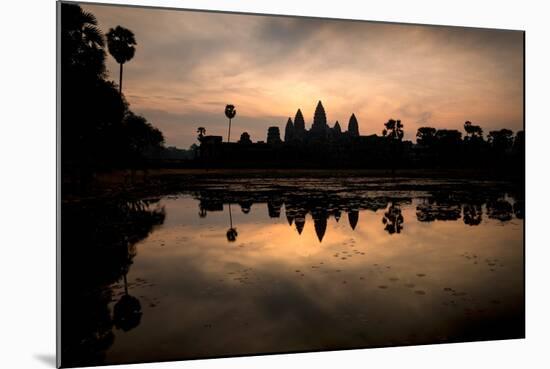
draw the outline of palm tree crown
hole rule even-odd
[[[230,142],[231,122],[231,120],[235,117],[236,113],[235,106],[231,104],[227,104],[225,108],[225,114],[226,116],[229,120],[228,140],[228,142]]]
[[[135,45],[137,45],[133,32],[118,25],[115,29],[111,28],[107,34],[107,41],[109,53],[113,56],[120,66],[119,83],[119,93],[122,94],[122,84],[123,64],[132,59],[135,53]]]
[[[93,14],[85,11],[79,6],[75,4],[63,4],[61,22],[62,36],[62,63],[64,71],[71,70],[77,70],[84,72],[88,75],[101,76],[104,72],[104,37],[102,32],[97,26],[97,19]]]
[[[232,119],[235,117],[236,113],[235,106],[230,104],[227,104],[225,110],[225,114],[228,119]]]
[[[137,45],[133,32],[127,29],[120,26],[115,27],[117,28],[111,28],[107,34],[107,41],[109,53],[112,55],[119,64],[123,64],[133,58],[135,53],[135,45]]]

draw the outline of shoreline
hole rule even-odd
[[[97,174],[84,191],[71,179],[63,176],[62,202],[74,202],[90,200],[126,198],[131,199],[166,196],[177,193],[207,189],[212,186],[230,191],[233,185],[245,186],[248,191],[254,192],[261,186],[266,186],[265,181],[272,181],[275,188],[300,189],[300,179],[314,180],[324,180],[343,185],[350,179],[354,184],[350,191],[362,191],[366,189],[380,191],[475,191],[494,187],[510,189],[522,192],[523,178],[504,176],[496,176],[481,170],[422,170],[416,169],[396,170],[392,177],[391,170],[362,169],[358,170],[348,169],[332,170],[326,169],[159,169],[151,169],[146,171],[138,170],[132,175],[131,170],[120,170]],[[365,179],[363,187],[357,185],[361,178]],[[281,183],[277,184],[278,179]]]

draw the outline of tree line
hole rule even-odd
[[[106,35],[99,29],[96,17],[75,4],[61,4],[61,163],[64,176],[71,176],[84,181],[98,171],[116,168],[129,168],[136,169],[144,165],[145,158],[152,153],[161,150],[164,144],[164,135],[143,117],[132,111],[122,91],[123,66],[133,58],[137,44],[133,32],[120,26],[110,29]],[[106,67],[107,50],[120,66],[118,85],[110,79]]]

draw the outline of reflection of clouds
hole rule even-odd
[[[429,123],[437,127],[460,129],[466,119],[483,125],[485,130],[506,127],[516,130],[520,128],[522,120],[522,34],[518,32],[411,26],[358,22],[323,21],[312,19],[266,17],[190,12],[168,11],[86,5],[86,9],[96,14],[102,30],[120,24],[135,31],[138,44],[136,55],[125,70],[125,89],[134,110],[141,113],[155,108],[180,117],[178,123],[188,130],[197,122],[188,116],[195,115],[208,123],[207,128],[223,126],[226,118],[217,111],[225,104],[230,102],[236,105],[242,115],[255,120],[257,124],[246,128],[253,137],[263,137],[268,126],[275,124],[282,125],[298,108],[302,109],[307,122],[311,121],[317,99],[322,99],[327,109],[329,121],[345,122],[353,111],[358,115],[361,133],[378,133],[381,125],[390,117],[399,118],[405,123],[406,138],[413,138],[419,125]],[[166,135],[168,143],[187,147],[193,142],[192,137],[181,134],[177,136]],[[119,69],[109,56],[108,68],[114,76]],[[157,125],[165,124],[158,115],[153,122]],[[223,101],[219,108],[211,101]]]
[[[187,197],[162,201],[167,213],[165,225],[138,246],[140,251],[132,268],[133,278],[142,277],[157,284],[155,289],[133,292],[160,296],[161,303],[155,308],[145,307],[141,324],[131,335],[116,339],[110,358],[121,358],[131,354],[132,360],[187,357],[262,352],[286,351],[435,342],[464,338],[464,332],[479,334],[483,316],[464,317],[464,308],[484,308],[491,314],[490,319],[502,320],[511,312],[516,313],[522,289],[522,222],[501,227],[498,220],[489,220],[476,227],[467,226],[462,221],[425,223],[416,220],[417,200],[400,205],[408,228],[396,238],[386,234],[380,220],[386,209],[360,211],[355,232],[347,223],[329,217],[323,242],[319,243],[312,219],[309,213],[301,236],[285,217],[270,218],[266,206],[253,206],[249,214],[234,211],[233,221],[239,230],[238,242],[228,244],[225,238],[227,211],[213,212],[201,220],[196,213],[197,201]],[[473,264],[460,256],[464,252],[476,253],[481,258],[497,259],[506,267],[497,273]],[[455,297],[443,290],[448,287],[468,294]],[[456,309],[443,305],[450,299],[458,300]],[[504,302],[497,306],[489,302],[496,299]]]

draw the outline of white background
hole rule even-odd
[[[288,0],[228,0],[110,1],[120,3],[297,15],[516,29],[527,30],[526,54],[527,216],[527,339],[522,340],[333,352],[208,360],[140,365],[131,368],[232,368],[331,367],[362,368],[367,366],[421,368],[487,368],[550,367],[547,352],[550,348],[548,336],[550,310],[548,265],[550,261],[548,227],[548,183],[550,134],[549,109],[550,33],[548,27],[550,12],[543,1],[471,1],[467,0],[437,1],[405,0],[363,1],[341,0],[328,2]],[[0,18],[0,61],[1,65],[0,142],[0,251],[0,368],[37,368],[54,366],[55,342],[55,26],[55,4],[53,0],[1,1]]]

